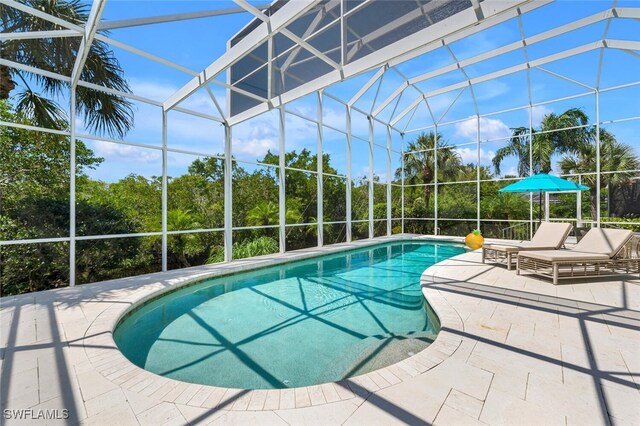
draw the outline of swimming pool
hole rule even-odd
[[[461,244],[411,240],[383,244],[216,278],[173,291],[141,306],[123,319],[114,331],[114,340],[125,356],[136,365],[157,374],[186,382],[244,389],[268,389],[304,386],[340,380],[390,365],[421,351],[433,341],[439,329],[437,318],[422,296],[419,283],[421,273],[430,265],[464,252]]]

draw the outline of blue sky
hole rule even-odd
[[[202,70],[226,50],[226,42],[252,18],[247,13],[226,16],[113,30],[110,37],[197,71]],[[450,144],[459,145],[458,151],[465,162],[476,162],[476,146],[467,144],[475,139],[476,126],[471,91],[467,88],[458,97],[458,91],[446,93],[429,99],[433,114],[443,122],[464,120],[438,129]],[[189,75],[115,47],[114,51],[135,94],[162,101],[191,79]],[[88,145],[106,162],[91,175],[109,182],[133,173],[149,176],[161,174],[161,151],[87,140]],[[169,115],[169,147],[209,154],[221,153],[223,149],[223,128],[215,122],[173,111]],[[234,156],[241,160],[255,161],[269,151],[278,152],[278,115],[270,112],[233,127]],[[523,71],[473,86],[474,93],[481,115],[528,104],[527,73]],[[560,1],[523,15],[524,35],[530,36],[612,7],[612,1]],[[102,20],[111,20],[232,7],[234,3],[226,1],[131,1],[109,0]],[[461,60],[519,40],[520,34],[517,20],[510,20],[450,45],[452,52]],[[640,59],[622,51],[605,49],[600,86],[605,88],[636,81],[640,72]],[[527,52],[530,60],[602,39],[606,23],[601,22],[554,39],[529,46]],[[625,89],[601,94],[601,121],[640,116],[640,85]],[[589,86],[595,86],[600,52],[596,50],[545,65],[545,70],[564,75]],[[538,70],[530,72],[532,98],[535,103],[585,93],[587,89]],[[136,102],[135,128],[126,136],[125,140],[157,146],[161,145],[161,112],[159,108]],[[524,109],[481,118],[481,139],[508,138],[511,127],[528,125],[528,111]],[[307,148],[316,153],[316,126],[288,113],[286,150]],[[398,70],[408,78],[452,64],[453,59],[443,47],[398,66]],[[376,84],[355,105],[368,112],[374,109],[404,81],[400,75],[391,70],[384,75],[376,98]],[[582,107],[595,122],[595,96],[589,96],[537,106],[533,111],[534,127],[549,112],[559,113],[571,107]],[[523,49],[465,68],[471,78],[525,62]],[[346,171],[345,136],[328,129],[325,133],[325,150],[331,154],[333,164],[342,175]],[[607,38],[640,41],[640,21],[617,19],[612,21]],[[606,126],[621,140],[635,146],[640,155],[640,120]],[[327,88],[326,92],[347,100],[371,77],[373,71]],[[323,121],[344,130],[345,122],[344,106],[325,97]],[[463,74],[456,71],[416,84],[421,91],[428,91],[462,81]],[[180,105],[214,115],[215,107],[204,90],[199,90]],[[366,143],[355,139],[352,169],[355,176],[365,174],[368,163]],[[431,125],[432,121],[427,109],[421,105],[408,123],[409,115],[397,124],[410,130]],[[311,118],[317,118],[315,94],[292,102],[288,108]],[[171,154],[169,160],[169,174],[175,176],[185,172],[188,165],[197,157],[183,154]],[[481,165],[489,165],[494,153],[505,142],[489,142],[481,145]],[[357,113],[351,122],[355,136],[367,138],[368,130],[365,117]],[[411,87],[400,100],[396,112],[401,111],[415,99],[419,92]],[[384,155],[375,155],[374,166],[376,172],[384,181],[387,177]],[[376,143],[387,144],[384,126],[375,126],[374,135]],[[210,85],[221,104],[225,103],[224,89]],[[507,161],[502,172],[513,173],[516,161]],[[390,118],[394,103],[380,113],[382,119]],[[640,2],[618,2],[619,7],[638,7]],[[394,171],[400,160],[395,153],[392,157]],[[399,148],[399,138],[394,134],[393,147]],[[405,138],[410,141],[417,133],[409,133]],[[384,154],[384,150],[376,149],[375,154]],[[457,95],[456,103],[447,111]]]

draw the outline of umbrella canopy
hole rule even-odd
[[[540,193],[539,202],[539,224],[542,219],[542,192],[548,192],[571,191],[581,191],[588,190],[589,187],[555,176],[544,173],[540,173],[528,177],[522,180],[509,185],[499,190],[501,192]]]
[[[547,192],[588,190],[589,187],[572,182],[568,180],[544,173],[539,173],[509,185],[499,190],[499,192]]]

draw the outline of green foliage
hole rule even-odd
[[[275,253],[279,252],[279,246],[277,241],[273,238],[262,236],[255,239],[234,243],[232,249],[234,259],[239,259]],[[222,247],[214,247],[211,251],[207,263],[216,263],[224,261],[224,253]]]
[[[480,174],[481,208],[484,235],[500,236],[501,229],[529,217],[529,199],[527,195],[497,192],[507,182],[493,181],[494,175],[489,168],[462,163],[457,152],[439,136],[438,157],[434,157],[435,134],[423,134],[409,144],[410,153],[405,156],[405,188],[391,187],[391,206],[388,205],[386,185],[359,179],[351,181],[352,234],[353,240],[369,237],[369,191],[373,185],[373,217],[384,220],[390,207],[394,218],[400,217],[404,197],[405,232],[434,233],[435,161],[438,167],[438,192],[439,226],[442,233],[465,235],[476,227],[477,191],[476,176]],[[0,240],[64,237],[69,235],[69,181],[69,137],[6,127],[0,128]],[[168,176],[167,191],[168,267],[172,269],[224,261],[223,231],[202,232],[202,229],[221,229],[224,225],[224,162],[216,157],[196,159],[182,176]],[[103,160],[77,140],[76,199],[76,231],[79,236],[134,234],[161,231],[162,178],[132,174],[114,182],[91,179],[86,172],[99,166]],[[271,226],[267,229],[237,229],[233,231],[233,255],[235,259],[279,252],[279,168],[263,166],[242,167],[233,161],[233,197],[232,220],[234,227]],[[79,283],[129,276],[158,270],[161,259],[161,238],[156,236],[76,241],[76,272]],[[69,274],[69,242],[12,245],[0,247],[0,276],[2,294],[15,294],[67,285]],[[316,245],[317,237],[318,201],[317,197],[318,175],[303,170],[316,171],[318,158],[307,150],[285,152],[285,163],[296,170],[286,170],[286,225],[307,223],[312,225],[286,227],[285,242],[288,251]],[[346,180],[338,177],[322,176],[324,241],[328,244],[345,240],[346,225],[342,223],[327,225],[328,222],[344,222],[346,218]],[[566,172],[585,173],[593,168],[594,153],[591,132],[577,132],[562,138],[540,135],[545,144],[563,155],[561,166]],[[602,130],[601,161],[603,170],[637,169],[640,165],[630,148]],[[552,217],[575,217],[572,195],[560,195],[561,203],[551,205]],[[0,100],[0,119],[30,125],[34,122]],[[630,176],[624,172],[601,177],[602,195],[607,196],[610,188],[629,182]],[[546,129],[559,125],[558,121],[580,119],[576,111],[549,118],[543,122]],[[328,154],[324,154],[322,168],[326,173],[337,174]],[[278,155],[269,152],[258,162],[278,165]],[[375,235],[386,233],[386,222],[380,221],[373,226]],[[583,202],[583,217],[589,217],[590,203]],[[522,149],[528,163],[528,147],[515,146],[513,153]],[[640,230],[640,219],[627,218],[639,224],[628,225],[633,230]],[[602,218],[603,222],[620,222],[619,218]],[[393,233],[401,232],[397,222],[393,222]],[[586,174],[582,182],[595,187]],[[541,157],[538,168],[545,168],[545,159]],[[403,177],[398,169],[395,184]]]
[[[635,154],[633,147],[619,142],[612,134],[601,128],[600,133],[600,168],[602,172],[622,171],[620,172],[600,175],[600,185],[602,189],[608,185],[614,185],[628,182],[637,174],[632,171],[640,168],[640,160]],[[595,131],[590,136],[576,142],[574,147],[560,162],[560,167],[563,173],[583,174],[582,183],[590,187],[591,209],[591,217],[596,217],[597,204],[600,196],[597,192],[597,177],[593,173],[596,169],[597,149]]]
[[[500,166],[506,157],[518,157],[518,174],[522,177],[529,175],[529,156],[531,155],[534,173],[549,173],[552,169],[552,159],[555,154],[564,155],[559,164],[561,172],[565,174],[582,174],[582,183],[590,187],[591,209],[591,218],[596,217],[597,204],[600,196],[597,192],[595,171],[596,167],[598,131],[600,143],[600,168],[602,172],[614,171],[618,173],[600,175],[600,186],[604,187],[609,184],[627,183],[636,173],[623,171],[635,170],[640,167],[640,160],[631,146],[618,142],[614,135],[603,129],[597,129],[595,125],[589,125],[589,118],[582,109],[572,108],[558,115],[553,113],[545,115],[539,129],[533,129],[530,136],[528,128],[522,127],[514,129],[512,139],[508,145],[497,150],[493,162],[496,173],[500,175]],[[569,129],[560,131],[553,131],[559,129]]]
[[[437,175],[438,181],[453,181],[457,177],[461,162],[459,154],[443,140],[442,135],[436,135],[432,132],[427,134],[423,133],[418,136],[414,141],[408,143],[404,160],[405,184],[413,185],[418,184],[424,185],[422,188],[424,195],[425,206],[429,206],[431,197],[432,187],[427,185],[434,183],[436,175],[436,161],[437,163]],[[396,173],[396,179],[400,180],[402,171],[400,168]],[[436,145],[437,139],[437,150],[433,150]]]
[[[575,151],[578,146],[586,141],[594,140],[595,134],[595,126],[581,127],[589,124],[589,119],[582,109],[572,108],[558,115],[551,112],[544,116],[539,129],[531,129],[531,135],[528,127],[520,127],[513,129],[513,134],[510,143],[496,151],[493,161],[493,165],[498,175],[500,174],[500,166],[506,157],[517,157],[518,163],[517,169],[519,177],[524,177],[529,175],[530,166],[529,162],[531,157],[533,168],[533,174],[552,172],[552,156],[557,153],[562,154]],[[559,132],[553,130],[570,128]]]

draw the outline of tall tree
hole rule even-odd
[[[19,91],[14,95],[16,110],[23,114],[38,126],[59,129],[68,121],[63,108],[49,97],[63,94],[69,83],[52,77],[29,73],[3,65],[0,68],[0,99],[7,99],[15,89]],[[71,76],[80,46],[81,37],[51,37],[53,38],[13,39],[0,42],[0,50],[4,59],[66,76]],[[77,111],[83,118],[85,126],[96,133],[122,138],[133,125],[133,104],[123,97],[79,86],[76,91]],[[106,43],[95,39],[90,45],[86,62],[79,77],[94,84],[124,92],[130,92],[129,86],[123,75],[123,69]],[[25,5],[80,26],[85,25],[89,14],[89,6],[79,0],[24,0]],[[3,4],[0,8],[0,21],[4,33],[64,30],[61,26]]]
[[[600,129],[600,171],[600,187],[603,188],[609,185],[614,185],[629,182],[632,177],[637,175],[634,171],[640,168],[640,159],[635,153],[633,147],[617,141],[614,135],[604,129]],[[583,184],[589,186],[590,190],[591,217],[596,218],[599,195],[597,191],[597,177],[594,173],[597,168],[597,149],[595,128],[589,135],[580,141],[572,152],[563,157],[559,164],[563,174],[580,174]],[[614,173],[603,173],[605,172],[616,172]]]
[[[552,169],[552,158],[554,154],[563,154],[574,151],[581,141],[590,138],[591,129],[588,125],[589,120],[584,111],[578,108],[572,108],[558,115],[553,113],[545,115],[538,129],[532,129],[530,137],[528,127],[518,127],[513,129],[511,139],[507,145],[497,150],[493,160],[493,165],[497,174],[501,174],[501,166],[504,160],[509,157],[517,157],[517,174],[522,177],[528,176],[530,172],[530,153],[533,167],[532,174],[543,173],[549,173]],[[560,131],[554,131],[560,129],[568,129]]]
[[[450,146],[444,141],[441,135],[437,136],[438,143],[437,150],[434,150],[436,135],[432,132],[426,134],[422,132],[416,139],[408,144],[404,161],[405,183],[415,184],[419,182],[425,185],[423,189],[424,193],[425,206],[428,207],[431,195],[432,187],[428,185],[433,183],[436,176],[435,159],[434,151],[437,151],[437,166],[438,180],[441,181],[445,179],[455,179],[461,164],[461,158],[454,148]],[[396,172],[396,179],[400,179],[401,169]]]

